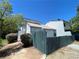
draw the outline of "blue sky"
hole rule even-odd
[[[13,11],[15,14],[19,14],[18,13],[23,15],[25,18],[29,18],[35,20],[37,20],[43,23],[45,23],[51,20],[54,20],[60,18],[61,19],[68,20],[75,16],[76,14],[76,8],[78,4],[79,6],[79,0],[10,0],[11,3],[13,7]]]

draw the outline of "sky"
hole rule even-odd
[[[13,9],[14,14],[21,14],[26,18],[27,18],[39,21],[43,23],[45,23],[51,20],[55,20],[59,18],[59,19],[68,20],[69,20],[76,15],[76,8],[79,4],[79,0],[10,0],[11,5],[12,3]]]

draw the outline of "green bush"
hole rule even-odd
[[[2,39],[0,37],[0,48],[2,45]]]
[[[8,43],[7,39],[0,38],[0,48],[8,44]]]
[[[21,37],[21,42],[25,45],[22,47],[27,47],[32,46],[32,42],[31,35],[29,34],[22,34]]]
[[[17,37],[18,37],[17,33],[11,33],[6,35],[6,39],[7,39],[9,43],[12,43],[17,41]]]

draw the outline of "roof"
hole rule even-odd
[[[56,30],[48,26],[43,26],[44,29],[49,30]]]
[[[30,23],[40,24],[40,21],[34,20],[27,18],[25,18],[24,21],[25,23],[29,22]]]
[[[50,27],[43,25],[31,23],[26,23],[32,27],[42,28],[45,29],[50,30],[48,29],[54,30],[56,29],[53,29]]]
[[[29,25],[33,27],[37,27],[41,28],[42,26],[38,24],[32,23],[26,23]]]

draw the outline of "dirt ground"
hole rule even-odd
[[[22,49],[18,52],[14,53],[9,56],[1,58],[0,59],[41,59],[43,54],[33,47],[28,47],[30,48],[24,48]]]
[[[79,41],[74,41],[73,44],[75,44],[79,45]]]
[[[76,50],[66,46],[67,47],[60,48],[59,50],[55,50],[57,51],[50,53],[52,54],[47,55],[47,57],[46,58],[42,58],[43,56],[43,55],[40,51],[33,47],[25,48],[24,48],[17,52],[12,54],[9,56],[1,58],[0,59],[79,59],[79,50]],[[76,44],[79,45],[79,42],[75,42],[77,41],[73,42],[72,44]]]

